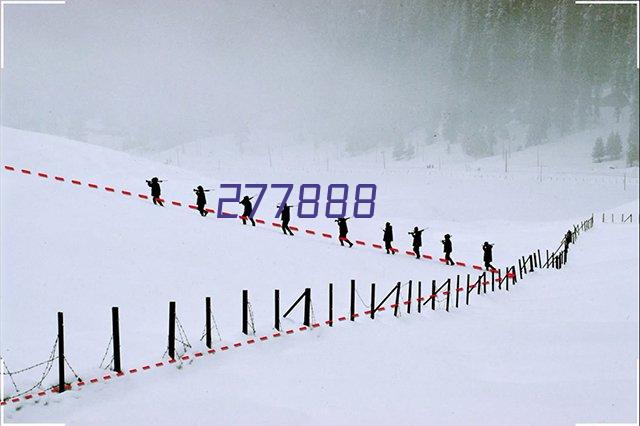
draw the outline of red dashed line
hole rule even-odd
[[[135,369],[130,369],[129,372],[131,374],[137,373],[138,370],[134,368]]]
[[[229,349],[229,347],[227,346],[222,346],[220,349],[220,350],[225,351]]]
[[[248,339],[246,343],[249,344],[254,344],[255,342],[255,340],[254,339],[250,339],[249,341]]]
[[[232,346],[237,347],[243,346],[242,345],[242,344],[238,342],[239,343],[236,343]]]
[[[161,367],[164,366],[164,363],[162,362],[157,362],[159,363],[155,363],[156,368],[157,367]]]
[[[263,341],[268,340],[268,336],[264,336],[260,337],[260,340]]]
[[[317,231],[310,229],[306,229],[304,233],[311,235],[316,235]],[[138,198],[146,200],[150,198],[147,194],[137,194]],[[4,165],[5,170],[16,171],[15,166]],[[183,203],[179,201],[170,201],[173,206],[183,206]],[[355,240],[356,245],[366,246],[366,242],[362,240]],[[321,232],[319,233],[325,238],[333,238],[332,234]],[[121,190],[122,194],[128,196],[133,195],[129,190]],[[455,263],[457,266],[466,267],[467,263],[459,261]],[[114,187],[104,187],[105,191],[111,192],[115,192]],[[421,256],[426,259],[432,260],[434,258],[431,255],[425,254]],[[382,249],[382,245],[378,244],[371,244],[374,249]],[[75,179],[70,181],[76,185],[82,185],[81,181]],[[276,222],[272,222],[273,227],[281,228],[281,223]],[[31,171],[27,169],[20,169],[23,174],[31,174]],[[48,178],[47,173],[39,172],[37,176]],[[61,176],[54,176],[57,181],[65,181],[65,178]],[[190,209],[197,210],[197,206],[192,204],[186,204]],[[410,256],[416,256],[413,251],[407,250],[405,253]],[[482,270],[481,265],[472,265],[473,269],[478,270]],[[87,184],[91,188],[97,189],[98,185],[91,183]],[[253,219],[260,224],[265,224],[264,219]],[[205,211],[209,213],[215,213],[214,209],[205,208]],[[290,226],[292,231],[299,231],[299,228],[295,226]],[[400,251],[395,248],[389,249],[394,253]],[[232,213],[226,212],[222,213],[226,215],[233,215]],[[441,262],[446,263],[446,259],[440,258]],[[347,240],[343,237],[337,237],[341,240]],[[159,201],[164,202],[164,199],[158,198]],[[244,216],[238,216],[241,220]],[[497,269],[491,272],[497,272]]]
[[[183,360],[188,360],[191,358],[187,355],[185,355],[180,358]]]
[[[294,330],[290,329],[291,330],[287,330],[286,333],[287,334],[293,334],[294,332]]]

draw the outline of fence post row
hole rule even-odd
[[[113,347],[114,371],[118,372],[122,372],[121,365],[120,341],[119,324],[119,311],[118,307],[112,307],[112,325]]]

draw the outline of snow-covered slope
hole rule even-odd
[[[312,289],[314,315],[320,323],[327,317],[327,284],[335,283],[335,314],[348,313],[348,281],[355,278],[362,298],[368,300],[368,286],[375,281],[382,297],[396,282],[439,280],[469,271],[401,255],[410,246],[406,232],[414,226],[428,226],[424,250],[435,255],[440,253],[439,239],[446,231],[454,235],[455,257],[478,264],[485,239],[496,243],[496,266],[505,266],[535,249],[555,249],[567,226],[593,213],[624,206],[638,212],[637,193],[606,183],[553,185],[432,173],[377,173],[371,170],[305,175],[285,169],[265,169],[256,164],[202,174],[59,138],[2,128],[2,163],[17,166],[18,172],[1,171],[2,230],[2,355],[13,371],[46,359],[56,335],[55,312],[65,311],[67,358],[84,379],[102,374],[99,365],[110,337],[110,306],[120,306],[124,365],[127,369],[160,359],[166,347],[167,303],[176,300],[179,318],[193,346],[191,353],[205,348],[199,340],[204,324],[204,296],[211,296],[224,345],[240,340],[241,289],[249,289],[258,336],[272,332],[274,288],[281,289],[283,307],[289,306],[306,286]],[[62,421],[72,424],[151,423],[165,424],[215,418],[221,423],[294,423],[302,419],[310,423],[419,422],[466,424],[558,424],[581,421],[629,421],[634,412],[634,360],[637,356],[638,225],[601,226],[582,236],[565,270],[540,272],[510,291],[475,298],[471,307],[450,313],[436,311],[394,319],[387,311],[373,322],[366,319],[267,342],[202,359],[176,370],[174,366],[41,400],[55,403],[5,407],[5,419],[12,421]],[[166,199],[192,203],[192,188],[199,184],[236,183],[375,183],[379,186],[375,219],[352,221],[350,237],[379,242],[382,224],[389,219],[394,225],[401,254],[392,257],[368,248],[341,248],[335,239],[304,235],[286,237],[272,226],[244,227],[235,220],[204,218],[186,207],[157,207],[134,196],[148,191],[144,180],[155,175],[167,180],[162,189]],[[335,232],[335,224],[329,219],[293,220],[297,226]],[[15,377],[21,390],[39,378],[38,370]],[[105,184],[132,191],[134,197],[104,191]],[[274,206],[278,198],[268,194],[263,206]],[[300,325],[299,311],[284,326]],[[270,221],[273,212],[266,208],[257,215]],[[4,392],[15,393],[13,385],[5,379]],[[540,407],[540,419],[529,416],[533,407]],[[47,179],[36,176],[38,170],[51,174]],[[66,176],[65,183],[51,179],[54,175]],[[97,190],[87,187],[88,181],[102,185]],[[19,167],[34,171],[30,176],[19,172]],[[43,385],[56,384],[52,374]]]

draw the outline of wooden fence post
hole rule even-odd
[[[451,279],[447,279],[447,286],[446,311],[449,312],[450,298],[451,283]]]
[[[417,307],[418,313],[421,313],[422,301],[422,291],[421,280],[419,280],[418,283],[418,299],[417,297],[418,302]]]
[[[118,372],[122,372],[121,365],[120,340],[119,325],[119,311],[118,307],[112,307],[112,329],[113,343],[114,371]]]
[[[174,300],[169,303],[169,324],[168,347],[168,354],[170,359],[175,359],[175,326],[176,308],[176,304]]]
[[[248,290],[243,290],[242,293],[242,333],[246,335],[248,335],[248,319],[249,315],[248,314]]]
[[[333,285],[331,282],[329,285],[329,324],[332,328],[333,324]],[[351,315],[353,321],[353,312]]]
[[[398,282],[396,286],[395,306],[394,311],[394,316],[398,318],[400,311],[400,298],[401,282]]]
[[[311,289],[306,287],[305,292],[304,313],[304,319],[303,324],[308,327],[311,325],[310,318],[311,296]]]
[[[432,310],[435,310],[436,296],[435,291],[436,293],[436,281],[434,280],[432,280],[432,287],[431,298]]]
[[[351,280],[350,297],[350,319],[351,321],[355,321],[355,308],[356,284],[354,279]]]
[[[64,328],[63,315],[62,311],[57,313],[58,337],[58,368],[59,376],[58,383],[59,381],[58,392],[60,393],[64,392],[66,387],[65,378],[65,371],[64,366],[65,362],[64,345]]]
[[[275,289],[274,294],[274,327],[277,331],[280,331],[281,326],[280,325],[280,291],[279,289]]]
[[[469,305],[469,298],[470,290],[469,292],[470,282],[470,276],[471,275],[467,274],[467,278],[466,289],[465,294],[466,292],[466,305]]]
[[[409,314],[411,313],[412,295],[412,280],[409,280],[408,294],[407,307],[407,313]]]
[[[370,305],[370,315],[371,319],[374,319],[375,311],[375,283],[372,283],[371,286]]]

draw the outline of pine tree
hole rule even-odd
[[[596,140],[592,153],[592,157],[594,162],[599,163],[602,161],[605,155],[605,148],[603,140],[600,136]]]
[[[605,150],[607,157],[611,160],[617,160],[621,158],[623,146],[622,145],[622,141],[619,134],[616,132],[612,132],[607,139],[607,142]]]

